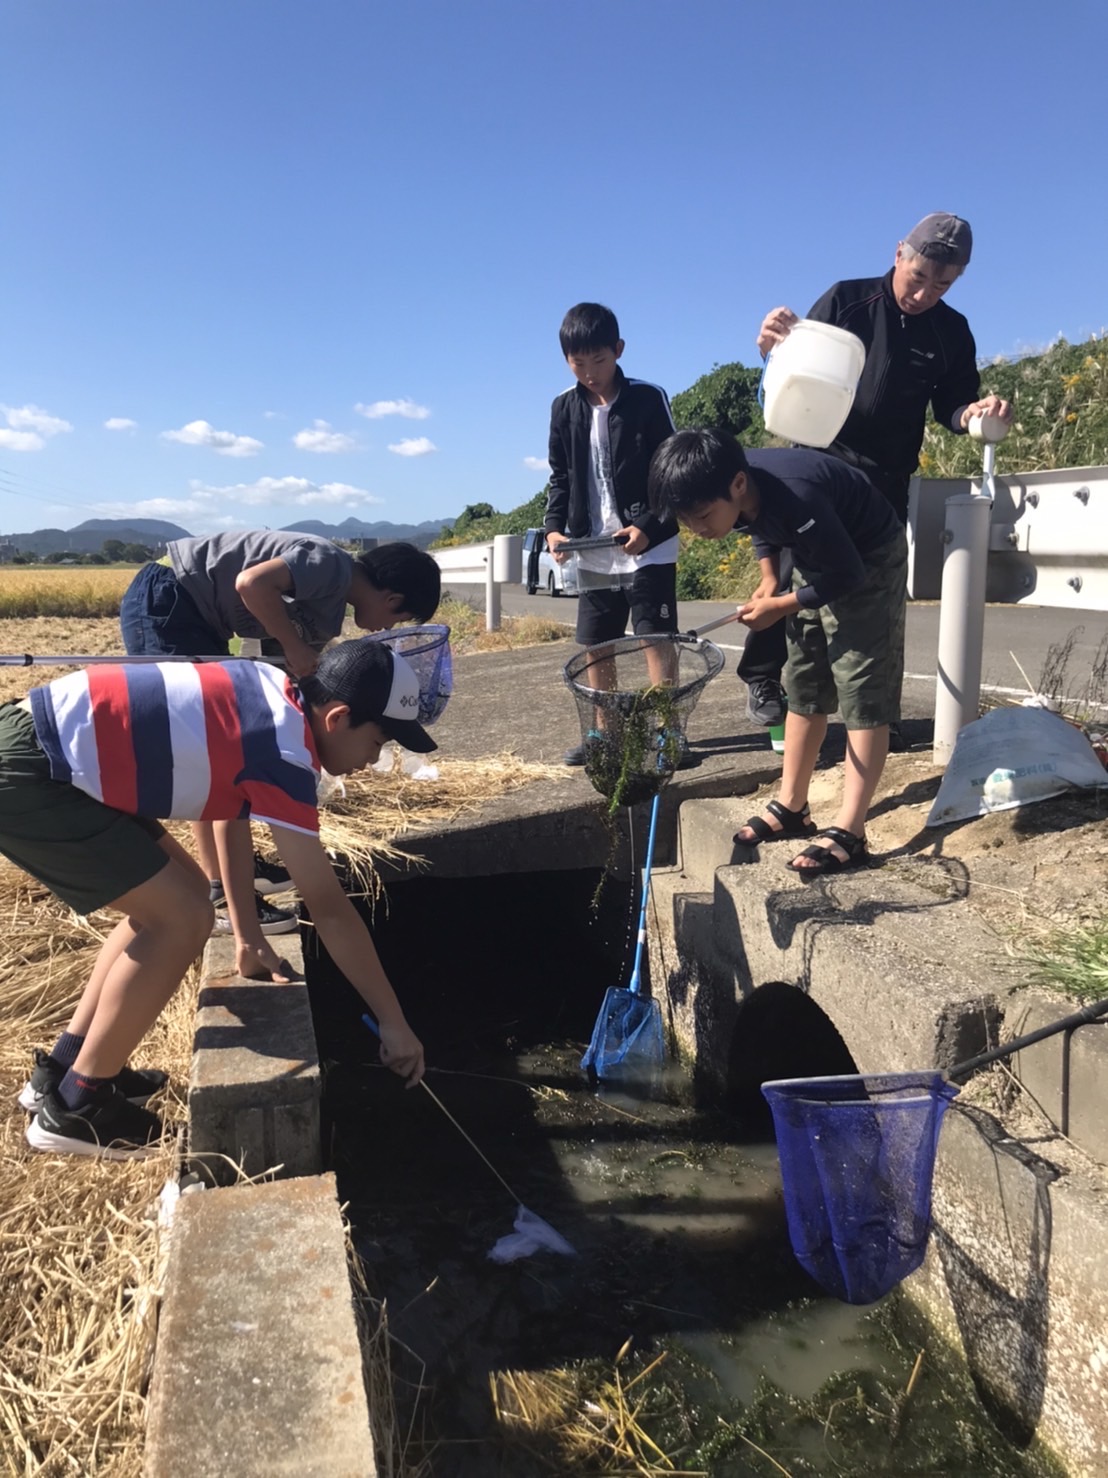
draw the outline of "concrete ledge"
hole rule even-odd
[[[1010,983],[995,939],[963,902],[944,900],[901,881],[889,869],[851,872],[808,884],[784,868],[788,844],[764,847],[759,861],[737,866],[715,866],[707,896],[701,875],[688,876],[690,858],[729,855],[735,815],[702,802],[693,807],[692,846],[686,843],[684,807],[681,813],[681,855],[686,868],[654,873],[655,903],[650,944],[652,988],[668,1000],[678,1044],[704,1078],[722,1084],[739,1002],[759,984],[779,979],[804,989],[834,1022],[861,1071],[891,1071],[952,1066],[997,1042],[1001,1011],[997,996]],[[705,834],[714,817],[718,843]]]
[[[144,1466],[145,1478],[371,1478],[376,1474],[363,1378],[361,1349],[352,1303],[344,1235],[332,1175],[203,1192],[180,1199],[173,1226],[150,1398]]]
[[[189,1149],[196,1168],[212,1183],[228,1183],[237,1178],[236,1165],[250,1178],[270,1171],[288,1176],[312,1175],[321,1169],[320,1120],[321,1078],[306,986],[302,981],[284,985],[245,981],[234,974],[232,938],[218,935],[208,942],[203,965],[204,982],[199,996],[189,1090]],[[283,951],[299,972],[302,968],[299,939],[293,938]]]

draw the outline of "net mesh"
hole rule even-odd
[[[601,1078],[625,1076],[637,1072],[649,1072],[662,1066],[665,1061],[665,1045],[663,1025],[659,1003],[625,988],[610,987],[606,993],[587,1049],[581,1060],[581,1066]]]
[[[938,1071],[903,1074],[849,1076],[770,1081],[761,1086],[774,1118],[790,1241],[800,1264],[831,1294],[850,1304],[868,1304],[884,1295],[922,1263],[930,1230],[932,1177],[938,1138],[945,1109],[958,1091]]]
[[[449,643],[450,627],[442,624],[427,624],[373,633],[365,639],[387,642],[402,655],[415,672],[420,688],[418,720],[423,726],[433,723],[442,713],[452,692],[452,658]]]
[[[576,700],[585,754],[585,771],[596,790],[609,801],[613,809],[651,799],[676,769],[687,747],[686,732],[688,720],[706,683],[723,668],[723,653],[713,643],[676,634],[628,637],[583,649],[565,665],[564,678]]]

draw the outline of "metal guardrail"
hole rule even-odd
[[[985,600],[992,603],[1019,603],[1085,610],[1108,611],[1108,466],[1011,474],[994,480],[995,498],[990,518]],[[938,600],[941,590],[947,499],[981,489],[979,479],[912,479],[909,495],[909,594],[915,599]]]
[[[496,535],[491,542],[430,551],[438,564],[445,584],[484,584],[486,594],[486,628],[490,631],[499,630],[501,618],[501,585],[506,584],[518,585],[523,541],[521,535]]]

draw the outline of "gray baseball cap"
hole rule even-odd
[[[964,267],[970,260],[972,248],[972,232],[968,222],[952,214],[937,212],[926,215],[905,238],[905,244],[927,258],[944,264]]]

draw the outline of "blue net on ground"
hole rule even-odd
[[[419,722],[424,725],[432,724],[442,713],[452,692],[452,658],[449,644],[450,626],[438,624],[428,624],[373,633],[365,639],[387,642],[404,657],[415,673],[420,685]]]
[[[606,993],[587,1049],[581,1061],[582,1068],[590,1069],[600,1078],[620,1077],[622,1068],[637,1073],[661,1067],[665,1061],[665,1045],[662,1018],[658,1003],[626,988],[610,987]]]
[[[933,1167],[943,1114],[959,1090],[936,1071],[903,1074],[847,1076],[771,1081],[761,1086],[773,1112],[790,1240],[799,1262],[829,1293],[851,1304],[869,1304],[887,1293],[923,1262],[930,1228]]]

